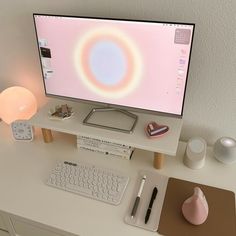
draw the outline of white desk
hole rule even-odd
[[[208,149],[208,153],[205,167],[200,170],[192,170],[184,166],[182,162],[182,158],[185,148],[185,143],[180,143],[177,153],[177,157],[166,157],[165,167],[158,171],[153,168],[152,164],[153,154],[147,151],[137,149],[130,161],[117,159],[111,159],[105,156],[77,150],[75,136],[61,133],[55,133],[56,139],[53,143],[47,144],[43,142],[40,130],[36,129],[36,136],[34,142],[16,142],[12,139],[11,134],[10,127],[0,121],[0,187],[1,191],[0,198],[0,210],[15,215],[52,227],[72,233],[76,235],[87,236],[106,236],[110,235],[117,236],[139,236],[158,235],[154,233],[125,224],[124,217],[129,206],[130,200],[136,180],[138,170],[143,169],[152,170],[162,174],[231,190],[236,193],[236,165],[232,165],[226,166],[213,159],[211,149]],[[114,206],[49,187],[44,183],[55,164],[56,160],[65,160],[63,159],[78,160],[82,160],[111,168],[115,168],[121,170],[130,176],[130,182],[120,205]]]

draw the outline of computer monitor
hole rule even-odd
[[[39,14],[34,14],[34,20],[40,57],[45,92],[47,96],[54,96],[99,104],[106,104],[127,109],[137,109],[141,111],[158,112],[170,115],[182,116],[190,59],[194,29],[194,23],[175,23],[154,21],[98,18]]]

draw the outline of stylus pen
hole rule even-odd
[[[156,197],[158,191],[156,187],[153,189],[153,190],[149,205],[146,213],[145,219],[145,223],[146,225],[148,221],[151,213],[153,204]]]
[[[133,208],[131,214],[131,218],[134,218],[135,215],[139,204],[141,195],[142,193],[146,178],[145,174],[142,178],[138,193],[134,203]]]

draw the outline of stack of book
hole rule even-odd
[[[126,145],[101,139],[88,137],[89,136],[78,135],[77,138],[77,147],[80,149],[82,149],[100,153],[114,157],[116,157],[128,160],[130,159],[134,150],[134,148]]]

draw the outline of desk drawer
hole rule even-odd
[[[4,223],[3,218],[0,214],[0,229],[7,230],[7,229]],[[1,236],[1,233],[0,235]]]
[[[0,231],[0,236],[10,236],[8,232],[1,230]]]
[[[24,221],[19,220],[12,217],[11,219],[12,225],[14,229],[16,234],[20,236],[61,236],[64,234],[59,234],[52,231],[48,229],[42,228],[40,225],[39,227],[34,224],[29,223]]]

